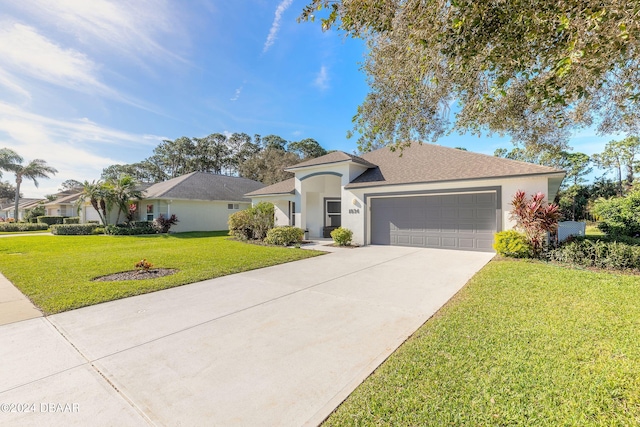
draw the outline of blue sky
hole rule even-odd
[[[322,33],[319,24],[295,22],[306,0],[210,0],[90,0],[22,0],[0,4],[0,147],[11,147],[28,160],[42,158],[60,171],[53,179],[40,181],[40,189],[24,182],[22,192],[28,198],[54,193],[65,179],[88,180],[98,179],[103,168],[116,163],[134,163],[151,155],[154,147],[164,139],[175,139],[181,136],[199,137],[217,132],[279,135],[289,141],[314,137],[324,148],[355,152],[356,139],[346,139],[346,132],[351,129],[351,119],[367,91],[366,77],[358,70],[365,51],[361,42],[334,32]],[[508,138],[451,135],[437,142],[443,145],[462,147],[491,155],[497,147],[512,147]],[[590,154],[600,151],[612,137],[599,137],[589,129],[572,138],[573,149]],[[12,176],[6,172],[1,180],[11,180]]]

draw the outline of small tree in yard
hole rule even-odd
[[[169,229],[174,225],[179,222],[177,218],[174,214],[167,218],[161,214],[153,222],[152,227],[159,233],[168,233]]]
[[[532,195],[531,199],[528,199],[524,191],[520,190],[516,192],[511,203],[513,207],[511,214],[511,219],[516,221],[517,228],[520,228],[525,234],[532,247],[533,257],[538,257],[541,253],[543,249],[546,233],[552,233],[557,230],[560,214],[558,206],[554,204],[547,204],[543,193],[539,193]]]

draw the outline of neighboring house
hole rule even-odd
[[[20,221],[25,217],[26,211],[35,207],[40,203],[46,201],[46,199],[26,198],[20,198],[18,205],[18,216],[17,220]],[[11,203],[4,206],[0,211],[0,215],[3,219],[14,218],[15,204]]]
[[[138,220],[153,220],[161,214],[168,217],[175,213],[179,222],[170,229],[174,232],[228,230],[228,216],[251,206],[251,200],[244,194],[263,188],[263,184],[256,181],[244,178],[199,172],[194,172],[163,182],[155,184],[146,189],[143,199],[136,202],[138,206]]]
[[[359,157],[338,151],[285,168],[295,174],[294,178],[248,193],[254,204],[264,200],[275,204],[277,225],[294,225],[307,230],[310,238],[326,237],[334,227],[341,226],[353,230],[353,242],[360,245],[373,244],[492,251],[493,233],[514,227],[509,218],[510,201],[517,190],[523,190],[528,194],[544,192],[549,200],[553,200],[565,175],[563,170],[435,145],[414,143],[402,152],[383,148],[363,155]]]
[[[78,216],[78,207],[77,202],[81,194],[80,190],[69,190],[55,194],[56,198],[52,201],[44,203],[45,211],[45,216],[54,216],[73,217]]]

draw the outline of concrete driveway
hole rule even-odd
[[[394,350],[467,282],[494,255],[485,253],[392,247],[371,246],[355,249],[344,249],[323,256],[225,277],[0,327],[0,425],[96,426],[193,425],[284,426],[317,425]]]

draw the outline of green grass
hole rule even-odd
[[[0,235],[7,235],[26,234],[33,234],[50,233],[51,231],[47,229],[47,230],[24,231],[18,231],[12,232],[0,231]]]
[[[221,276],[315,256],[320,253],[313,251],[254,245],[231,240],[224,231],[204,233],[186,233],[167,235],[137,236],[37,236],[4,238],[0,240],[0,271],[39,307],[46,314],[50,314],[121,298],[150,292]],[[144,258],[153,263],[154,267],[179,269],[176,274],[156,279],[109,282],[93,282],[92,278],[134,269],[134,263]]]
[[[491,262],[457,295],[402,346],[329,417],[325,425],[384,426],[614,426],[640,425],[640,277],[575,270],[536,262],[506,260]]]
[[[586,228],[585,233],[586,235],[595,236],[604,236],[604,233],[600,230],[598,229],[597,225],[588,225]]]

